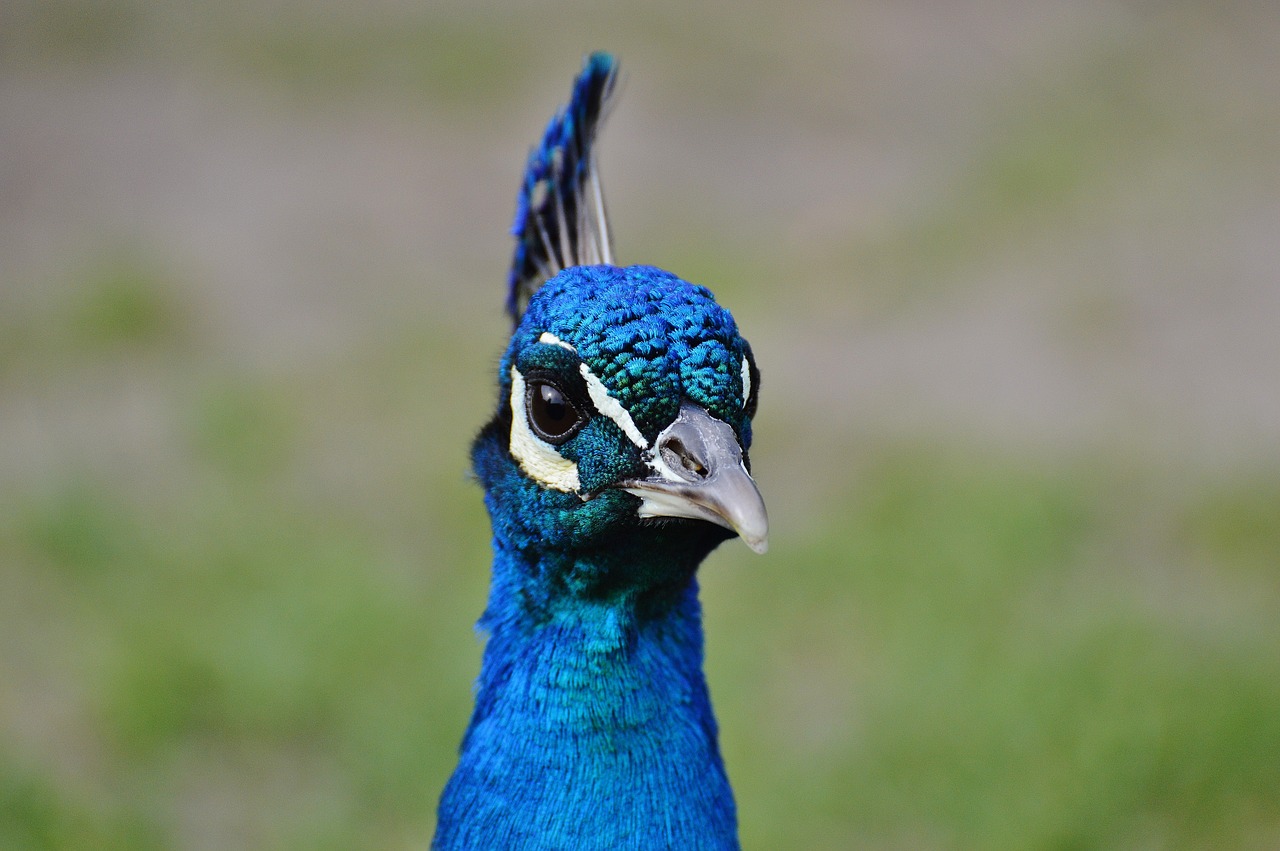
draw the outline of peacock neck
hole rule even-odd
[[[736,849],[736,814],[716,739],[717,730],[702,669],[703,639],[694,565],[659,566],[641,557],[619,561],[617,553],[565,557],[523,552],[497,541],[490,601],[481,625],[489,631],[472,720],[464,739],[459,765],[441,801],[437,847],[606,848],[698,847]],[[572,584],[573,577],[613,575],[627,569],[665,579],[642,590],[603,583],[585,587],[589,593],[545,593],[550,580]]]
[[[613,736],[669,718],[673,711],[711,716],[703,671],[703,637],[697,585],[692,569],[677,572],[659,585],[642,589],[597,587],[584,594],[545,594],[546,584],[571,584],[575,577],[602,574],[592,555],[581,555],[569,565],[564,557],[530,556],[499,548],[495,561],[490,601],[480,625],[490,632],[478,688],[478,704],[491,699],[513,713],[533,715],[539,725]],[[625,570],[614,563],[610,570]],[[646,567],[634,564],[637,573]]]

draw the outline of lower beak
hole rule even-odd
[[[743,462],[741,448],[731,427],[698,406],[685,401],[674,422],[658,435],[649,463],[655,474],[647,479],[623,481],[621,488],[643,500],[637,512],[640,517],[677,517],[705,520],[736,532],[753,551],[763,554],[767,548],[768,520],[763,498]]]

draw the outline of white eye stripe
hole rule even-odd
[[[644,449],[648,448],[648,443],[638,429],[629,413],[616,398],[610,395],[608,389],[586,364],[582,362],[580,369],[592,402],[599,413],[611,419],[637,447]]]
[[[752,387],[749,362],[746,356],[744,355],[741,366],[741,374],[743,386],[743,403],[744,407],[748,404],[751,394]]]
[[[509,451],[526,475],[545,486],[560,491],[577,493],[581,487],[577,463],[562,457],[556,449],[533,433],[529,425],[525,408],[526,384],[520,372],[513,366],[510,370],[512,385],[510,401],[512,417]]]
[[[548,332],[543,332],[538,339],[540,343],[559,346],[568,350],[576,354],[577,352],[576,348],[552,334]]]

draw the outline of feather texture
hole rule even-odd
[[[561,270],[578,265],[613,263],[613,254],[606,210],[594,153],[595,136],[605,115],[617,80],[617,63],[609,53],[597,52],[588,56],[575,82],[570,102],[552,117],[539,144],[529,154],[511,233],[516,239],[506,309],[516,324],[534,290]]]

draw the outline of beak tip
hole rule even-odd
[[[762,555],[766,553],[768,548],[768,542],[767,537],[749,537],[740,535],[744,543],[753,551],[758,554]]]

